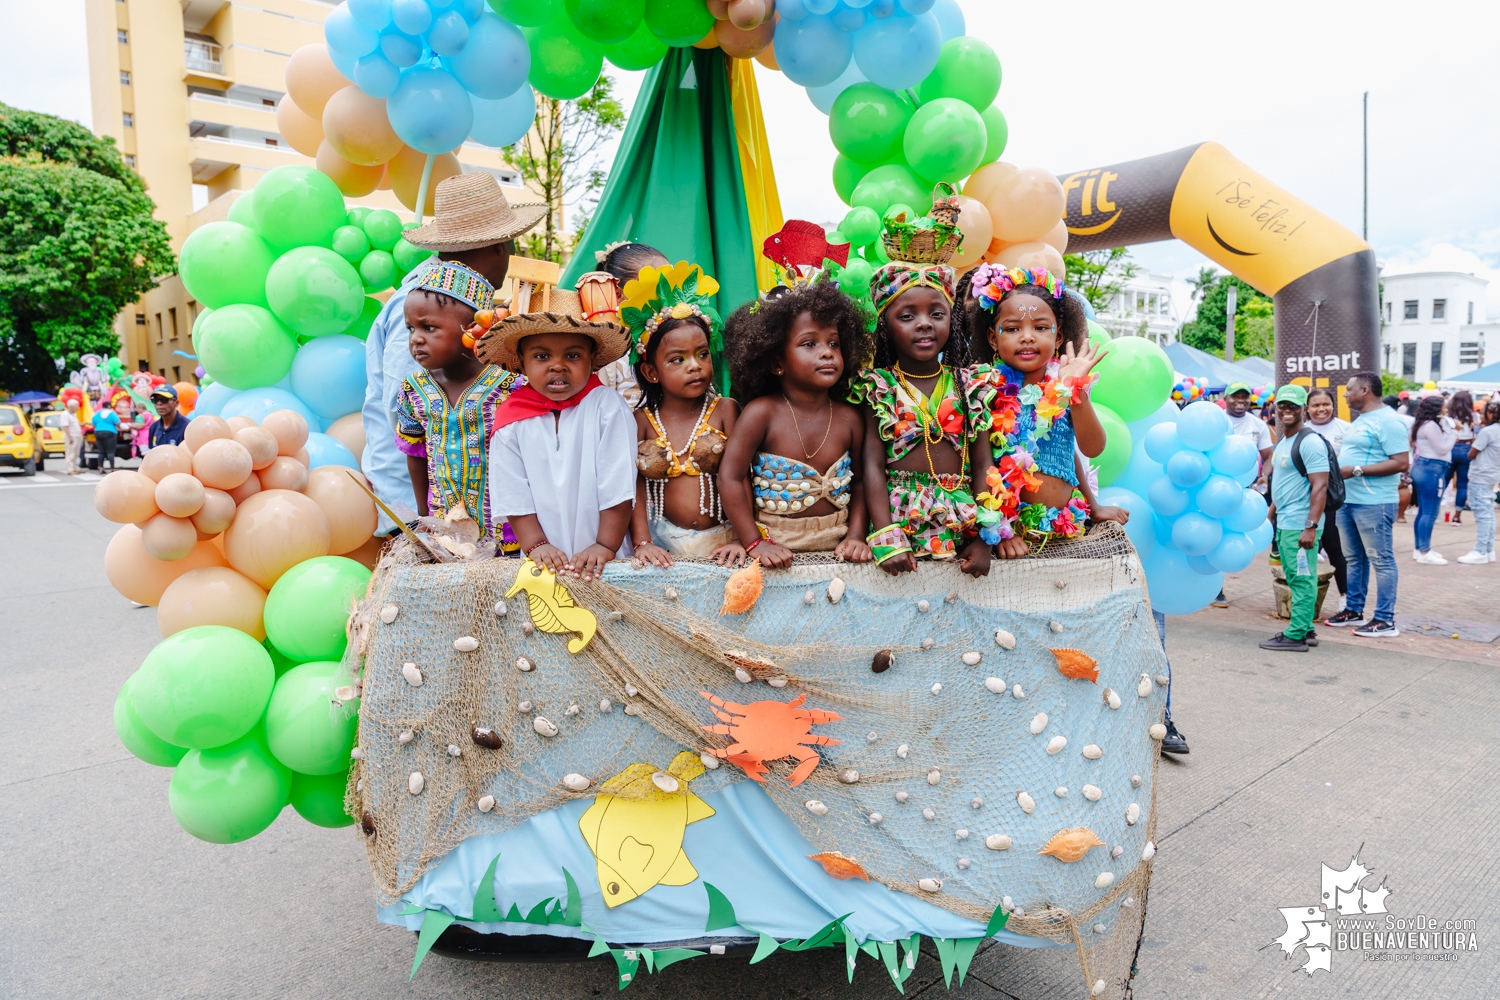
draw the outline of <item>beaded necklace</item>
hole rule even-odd
[[[697,440],[710,429],[709,418],[720,397],[710,392],[705,394],[702,408],[686,443],[682,449],[674,449],[669,439],[658,407],[647,408],[647,417],[657,435],[657,443],[671,456],[671,463],[666,477],[658,480],[646,479],[648,521],[664,517],[666,483],[671,479],[685,474],[696,476],[700,482],[699,514],[722,520],[722,509],[713,476],[704,474],[692,456],[692,450]]]
[[[921,424],[923,445],[931,476],[937,477],[930,451],[931,445],[939,443],[944,439],[944,431],[933,408],[941,405],[940,401],[956,390],[953,384],[952,370],[941,362],[931,396],[922,393],[909,381],[909,377],[931,377],[927,376],[911,376],[903,370],[898,360],[893,366],[892,370],[898,382],[914,402],[916,411]],[[968,435],[964,432],[961,469],[966,470],[968,466]],[[936,437],[930,432],[935,429]]]

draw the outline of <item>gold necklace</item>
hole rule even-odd
[[[829,416],[827,428],[824,437],[817,448],[811,452],[806,452],[805,439],[801,432],[795,409],[784,393],[783,397],[793,415],[794,427],[799,438],[799,443],[804,452],[804,460],[809,460],[816,456],[822,449],[830,436],[833,417],[833,399],[829,397]]]
[[[921,424],[924,446],[939,443],[943,440],[943,432],[940,424],[927,413],[922,404],[928,397],[915,388],[908,380],[909,377],[925,378],[932,377],[940,379],[947,367],[940,363],[939,369],[934,375],[918,376],[911,376],[902,369],[898,360],[894,366],[893,371],[899,383],[913,399]],[[930,428],[936,428],[937,437],[931,437]]]

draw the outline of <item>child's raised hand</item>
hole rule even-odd
[[[995,548],[997,557],[1003,559],[1023,558],[1029,554],[1029,546],[1021,537],[1013,537],[999,542]]]
[[[567,556],[558,548],[548,543],[544,543],[532,550],[529,555],[534,563],[557,575],[562,575],[569,569]]]
[[[568,564],[567,569],[573,576],[581,578],[585,582],[589,582],[600,577],[606,564],[615,558],[615,553],[596,542],[575,555]]]
[[[890,575],[898,575],[905,572],[917,572],[917,565],[914,553],[906,552],[891,558],[880,564],[880,568]]]
[[[1080,378],[1088,376],[1092,369],[1107,353],[1107,348],[1096,348],[1092,342],[1087,341],[1076,352],[1072,343],[1068,343],[1060,360],[1059,377],[1071,376]]]
[[[652,566],[662,568],[670,568],[675,562],[667,551],[653,543],[648,542],[637,546],[634,551],[633,561],[636,567]]]
[[[1122,526],[1126,525],[1130,517],[1130,513],[1128,509],[1116,506],[1100,505],[1095,507],[1091,513],[1091,520],[1096,522],[1107,521],[1112,521]]]
[[[755,557],[759,559],[763,567],[774,569],[789,568],[793,562],[793,553],[785,547],[768,539],[756,547]]]
[[[960,549],[958,564],[961,571],[976,578],[987,575],[990,569],[991,557],[990,547],[979,538],[974,537]]]
[[[720,566],[737,568],[743,566],[747,559],[747,555],[742,545],[736,540],[715,549],[711,556],[711,560]]]
[[[836,558],[842,561],[859,563],[873,561],[873,555],[869,545],[864,541],[852,536],[846,536],[836,547],[834,551]]]

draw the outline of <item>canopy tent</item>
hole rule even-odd
[[[1269,359],[1253,356],[1237,359],[1230,363],[1246,371],[1258,373],[1263,383],[1269,383],[1275,380],[1275,367]],[[1253,387],[1257,382],[1250,381]]]
[[[1176,371],[1182,375],[1206,381],[1205,389],[1209,392],[1222,392],[1227,385],[1236,381],[1242,381],[1253,387],[1265,384],[1270,379],[1268,375],[1238,364],[1229,362],[1183,343],[1173,343],[1164,348]]]
[[[1473,392],[1491,392],[1500,391],[1500,363],[1495,363],[1465,373],[1442,380],[1437,383],[1440,388],[1456,390],[1463,389]]]
[[[46,393],[33,390],[28,390],[10,397],[7,402],[24,404],[52,402],[56,401],[57,397]]]

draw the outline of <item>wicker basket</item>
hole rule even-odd
[[[963,237],[957,226],[959,209],[952,186],[946,183],[940,183],[935,187],[931,214],[932,224],[925,229],[908,222],[904,213],[887,222],[882,237],[882,244],[890,260],[922,264],[946,264],[959,251]]]

